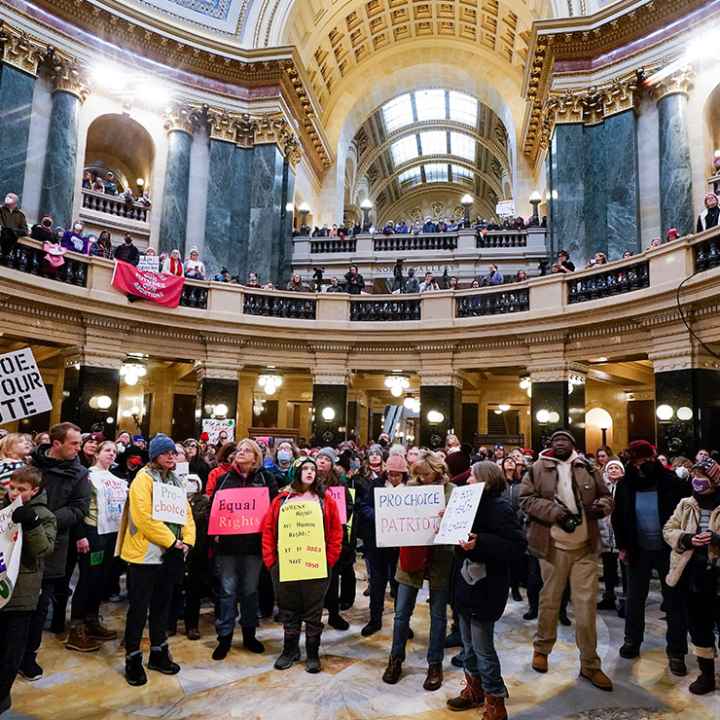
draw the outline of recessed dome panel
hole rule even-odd
[[[213,29],[228,33],[235,33],[238,27],[239,19],[249,0],[142,0],[142,4],[153,7],[171,15],[182,18]]]

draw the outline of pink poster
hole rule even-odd
[[[328,493],[330,493],[337,504],[340,516],[340,520],[343,525],[347,524],[346,488],[343,486],[331,486],[326,489]]]
[[[209,520],[208,535],[231,535],[256,533],[260,532],[263,519],[269,508],[269,491],[267,487],[261,488],[237,488],[218,491],[215,495]]]

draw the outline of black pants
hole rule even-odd
[[[537,557],[527,554],[527,588],[528,604],[530,609],[537,611],[539,607],[539,595],[543,585],[539,561]],[[569,581],[562,595],[560,613],[566,614],[569,601],[570,601],[570,586]]]
[[[343,546],[341,556],[333,568],[329,580],[329,584],[325,599],[325,606],[331,615],[338,615],[340,602],[353,604],[355,599],[356,583],[354,569],[355,549],[349,546]]]
[[[198,548],[193,548],[188,556],[184,581],[184,619],[186,631],[190,629],[197,629],[199,625],[200,610],[202,599],[212,595],[210,574],[206,547],[202,546]]]
[[[603,552],[601,555],[603,566],[604,589],[603,598],[609,600],[614,601],[619,578],[618,567],[618,554],[613,552]],[[622,584],[625,591],[625,577],[623,573]]]
[[[42,641],[42,634],[46,620],[49,606],[56,593],[62,596],[67,586],[65,576],[57,578],[43,578],[41,592],[36,610],[32,612],[24,657],[22,663],[23,667],[34,662]]]
[[[270,573],[264,564],[261,569],[258,587],[258,597],[260,613],[263,618],[271,618],[273,614],[275,602],[275,596],[273,582]]]
[[[79,580],[72,596],[71,611],[71,621],[97,620],[99,616],[99,611],[102,600],[105,595],[113,562],[113,554],[117,535],[115,533],[99,535],[95,527],[87,526],[86,535],[91,550],[87,553],[79,553],[77,560],[79,568]]]
[[[715,568],[706,569],[702,572],[694,572],[690,590],[687,594],[687,600],[689,624],[689,631],[696,656],[714,659],[715,639],[714,628],[720,617],[720,597],[717,591],[720,571]]]
[[[167,641],[168,616],[172,597],[177,578],[174,573],[166,564],[156,565],[144,565],[128,563],[128,607],[124,640],[127,656],[139,652],[143,631],[149,615],[150,645],[153,649],[162,647]]]
[[[302,622],[305,622],[306,641],[311,640],[319,640],[323,629],[322,616],[324,601],[330,580],[329,578],[283,582],[279,582],[279,562],[271,570],[279,610],[280,620],[284,627],[285,636],[296,637],[300,635]]]
[[[660,578],[663,601],[667,617],[666,642],[666,655],[674,657],[683,656],[688,652],[687,633],[688,628],[686,604],[683,596],[686,591],[679,587],[670,589],[664,582],[669,569],[670,555],[670,547],[655,551],[637,549],[632,552],[627,563],[627,581],[625,635],[625,642],[638,648],[644,640],[646,602],[648,594],[652,570],[656,570]]]
[[[9,696],[23,658],[33,615],[33,611],[6,611],[0,613],[0,657],[0,704]]]
[[[397,584],[395,576],[399,554],[399,548],[377,548],[373,547],[366,550],[366,558],[369,564],[370,578],[370,622],[382,623],[386,588],[388,583],[397,590]]]

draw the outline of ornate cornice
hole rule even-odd
[[[195,116],[192,108],[187,105],[180,104],[174,106],[166,111],[164,115],[165,120],[164,125],[165,130],[169,133],[175,131],[184,132],[192,136],[194,131],[195,123]]]
[[[282,153],[294,167],[301,159],[300,146],[296,137],[286,119],[279,112],[261,116],[256,119],[255,126],[254,141],[256,145],[263,144],[276,144]]]
[[[85,70],[75,59],[64,58],[59,56],[55,53],[50,59],[51,74],[50,76],[53,87],[53,92],[61,91],[69,93],[79,98],[81,102],[85,101],[89,93],[89,89],[86,81]]]
[[[688,95],[694,85],[695,73],[692,67],[687,66],[654,83],[651,75],[648,82],[652,87],[652,94],[656,101],[673,94],[683,94]]]
[[[206,115],[210,139],[231,143],[235,144],[237,137],[237,122],[240,117],[238,113],[232,113],[228,112],[224,109],[209,108]]]
[[[194,365],[194,369],[198,381],[209,379],[217,379],[238,381],[238,372],[243,366],[239,363],[234,366],[221,365],[206,361],[196,361]]]
[[[20,31],[3,22],[0,31],[0,41],[2,45],[2,62],[12,66],[36,77],[39,64],[43,60],[47,50],[47,46],[24,32]]]

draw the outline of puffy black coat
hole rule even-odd
[[[504,614],[510,583],[510,568],[515,558],[523,557],[526,547],[525,535],[510,502],[502,495],[484,493],[473,523],[472,532],[477,535],[476,547],[468,553],[456,547],[455,578],[455,606],[459,612],[481,621],[496,621]],[[467,583],[462,570],[466,560],[485,565],[486,577],[472,584]]]

